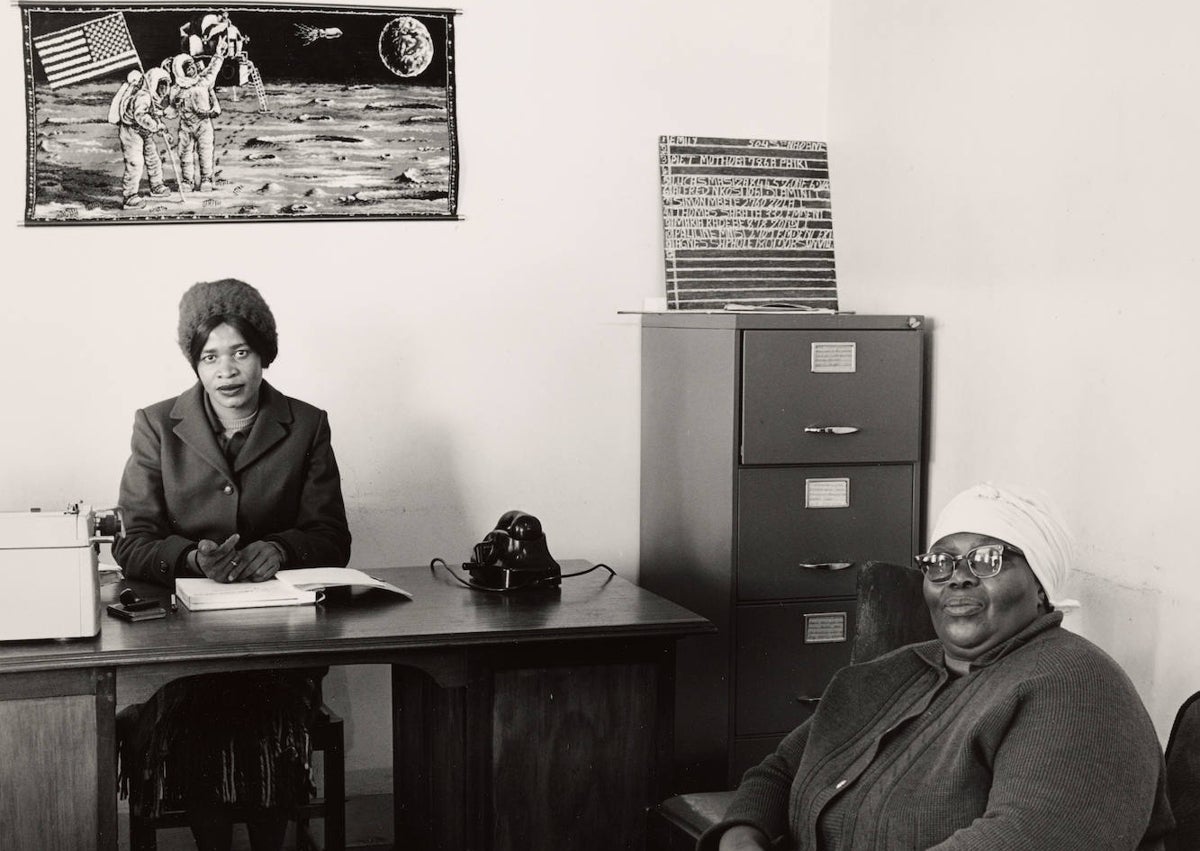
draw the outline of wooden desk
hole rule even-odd
[[[377,663],[392,666],[393,770],[397,846],[429,849],[641,848],[645,809],[670,794],[675,640],[714,628],[699,616],[602,570],[565,580],[562,589],[502,595],[472,591],[424,567],[369,571],[414,593],[412,602],[374,590],[316,606],[191,613],[184,608],[162,620],[132,623],[105,617],[100,637],[59,642],[0,643],[0,848],[116,849],[115,707],[143,700],[169,679],[203,672],[322,665]],[[164,590],[133,584],[142,596],[165,596]],[[562,562],[566,574],[587,567],[587,563]],[[107,585],[102,595],[111,603],[119,588]]]

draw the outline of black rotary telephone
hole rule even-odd
[[[475,585],[493,589],[512,589],[531,586],[559,586],[562,574],[560,566],[550,555],[540,521],[535,516],[513,509],[502,515],[496,524],[496,528],[487,534],[482,541],[473,547],[472,560],[463,565],[470,575]]]

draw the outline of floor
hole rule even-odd
[[[390,795],[349,797],[346,805],[347,847],[356,851],[393,851],[392,799]],[[194,851],[195,847],[188,829],[161,830],[158,835],[158,851]],[[126,813],[122,812],[118,815],[119,851],[128,851],[128,823]],[[250,847],[243,827],[239,825],[235,829],[233,851],[249,851]],[[288,836],[284,847],[289,850],[295,848],[294,826],[289,826]],[[319,821],[313,821],[313,829],[319,839],[321,827]]]

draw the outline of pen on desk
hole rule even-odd
[[[169,607],[171,612],[178,612],[178,607],[176,597],[176,595],[172,593],[170,596],[170,602]]]

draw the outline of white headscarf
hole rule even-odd
[[[1073,556],[1073,543],[1069,532],[1045,497],[1026,490],[983,483],[972,487],[955,496],[943,509],[934,525],[931,537],[933,542],[953,533],[969,532],[1002,540],[1021,550],[1052,605],[1057,609],[1077,608],[1079,603],[1062,595],[1070,569]]]

